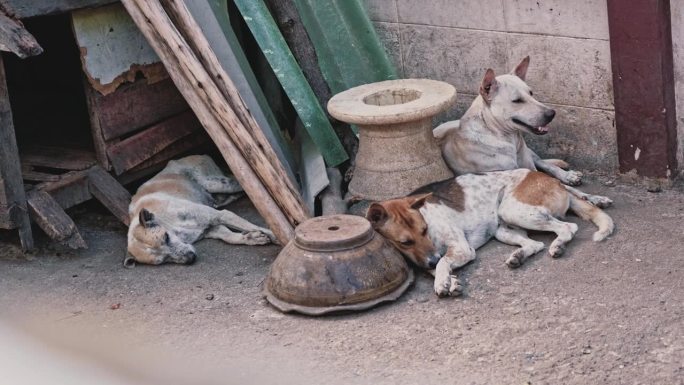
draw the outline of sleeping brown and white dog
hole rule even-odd
[[[530,61],[529,55],[521,61],[510,73],[497,76],[491,68],[487,70],[480,85],[479,94],[461,119],[444,123],[437,127],[433,132],[441,147],[443,157],[450,168],[458,175],[469,173],[508,170],[523,168],[542,171],[556,178],[565,184],[573,186],[581,184],[582,174],[578,171],[562,169],[568,166],[563,160],[544,160],[526,146],[523,134],[546,135],[549,131],[548,126],[555,117],[555,110],[536,100],[530,87],[525,81]],[[581,197],[600,207],[606,207],[612,204],[612,200],[603,196],[585,194]]]
[[[242,192],[241,186],[232,178],[225,176],[211,158],[207,156],[194,155],[177,160],[173,160],[159,173],[141,186],[133,197],[129,207],[129,213],[131,221],[128,232],[128,255],[124,261],[124,266],[131,267],[136,262],[155,265],[167,262],[189,264],[195,262],[196,254],[193,244],[203,238],[215,238],[230,244],[260,245],[272,242],[274,237],[270,230],[255,225],[231,212],[218,209],[236,199],[236,193]]]
[[[525,230],[553,231],[557,236],[548,249],[552,257],[560,257],[566,245],[574,236],[579,227],[575,223],[560,221],[569,209],[585,220],[593,222],[598,228],[593,237],[594,241],[601,241],[610,235],[614,228],[613,220],[600,209],[582,199],[580,190],[561,184],[558,180],[540,172],[523,169],[506,171],[464,175],[424,187],[408,197],[371,204],[366,216],[376,230],[385,237],[406,257],[418,266],[435,270],[434,292],[440,296],[461,294],[462,288],[454,270],[475,259],[475,251],[493,237],[504,243],[519,246],[506,260],[508,267],[518,267],[529,257],[544,249],[544,243],[529,239]]]

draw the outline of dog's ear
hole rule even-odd
[[[139,213],[139,221],[141,225],[145,228],[148,228],[153,227],[156,225],[154,221],[154,214],[153,214],[149,211],[147,209],[143,208]]]
[[[524,81],[525,80],[530,61],[530,57],[526,56],[510,73],[518,77]]]
[[[366,215],[366,219],[368,219],[374,229],[376,229],[382,226],[388,218],[388,214],[385,208],[379,203],[372,203],[368,209]]]
[[[134,257],[127,253],[125,257],[123,262],[123,266],[126,268],[131,268],[135,267],[136,263],[136,261],[134,258]]]
[[[493,98],[494,93],[495,93],[498,86],[496,79],[496,76],[493,69],[489,68],[486,72],[482,81],[479,91],[485,102],[489,103]]]
[[[428,194],[424,194],[417,196],[413,197],[409,197],[413,200],[410,201],[410,207],[417,210],[423,206],[428,198],[432,196],[432,193],[426,193]]]

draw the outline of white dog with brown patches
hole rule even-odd
[[[458,175],[469,173],[508,170],[523,168],[542,171],[556,178],[565,184],[573,186],[581,184],[582,173],[575,171],[562,169],[568,167],[566,162],[559,160],[544,160],[527,147],[523,137],[524,132],[544,136],[549,130],[547,126],[555,117],[555,111],[534,98],[532,90],[525,82],[530,60],[529,56],[522,60],[510,74],[496,76],[492,69],[487,70],[482,81],[478,96],[460,120],[447,122],[434,129],[433,134],[440,144],[443,156],[449,167]],[[584,194],[580,197],[600,207],[608,207],[613,201],[603,196]]]
[[[203,238],[215,238],[230,244],[260,245],[272,242],[274,237],[271,231],[253,224],[229,211],[217,209],[237,198],[234,194],[243,191],[237,181],[224,175],[210,157],[197,155],[171,161],[161,172],[142,185],[133,197],[129,207],[129,213],[131,221],[128,232],[128,255],[124,261],[124,266],[130,267],[137,262],[149,264],[160,264],[166,262],[190,264],[196,260],[196,253],[193,244]]]
[[[592,237],[596,241],[602,241],[611,234],[614,228],[613,220],[600,209],[582,199],[578,190],[561,184],[558,180],[543,173],[524,169],[506,171],[463,175],[451,180],[436,183],[421,189],[409,197],[371,204],[367,212],[367,217],[377,231],[385,237],[410,260],[420,267],[435,269],[434,291],[440,296],[461,294],[462,288],[454,270],[475,259],[475,250],[493,237],[504,243],[519,246],[506,260],[508,267],[518,267],[529,257],[544,249],[544,244],[528,238],[525,229],[554,232],[557,236],[548,249],[552,257],[560,257],[566,245],[573,237],[578,229],[576,224],[559,220],[569,209],[585,220],[593,222],[598,228]]]

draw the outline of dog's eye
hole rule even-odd
[[[422,236],[425,236],[427,234],[428,230],[426,227],[422,232]]]
[[[514,103],[522,103],[524,102],[522,98],[518,98],[512,101]]]
[[[402,246],[411,246],[415,243],[414,240],[409,240],[411,239],[400,242]]]
[[[533,96],[533,92],[531,91],[529,92],[530,96]]]
[[[166,233],[164,234],[164,238],[163,240],[165,244],[169,244],[170,242],[170,238],[168,233]]]

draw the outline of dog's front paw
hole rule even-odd
[[[566,184],[572,186],[577,186],[581,184],[583,175],[582,173],[578,171],[571,170],[566,172],[565,177],[563,181]]]
[[[613,203],[613,201],[609,198],[604,196],[596,195],[590,195],[587,199],[588,201],[597,207],[601,208],[605,208],[610,207]]]
[[[441,297],[452,296],[459,296],[462,294],[463,288],[460,281],[456,275],[450,275],[443,279],[435,279],[434,286],[434,290],[437,296]]]
[[[517,268],[521,266],[523,262],[524,256],[524,250],[521,248],[512,253],[505,261],[506,265],[510,268]]]
[[[245,244],[250,245],[262,245],[270,243],[271,239],[268,234],[263,231],[259,230],[254,230],[243,234],[245,242]]]

